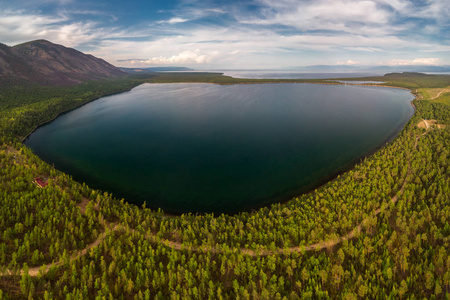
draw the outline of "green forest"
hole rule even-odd
[[[391,74],[363,79],[384,81],[384,85],[410,89],[417,96],[413,102],[416,112],[400,134],[374,154],[363,159],[350,170],[317,189],[287,202],[233,215],[187,214],[176,216],[127,203],[124,199],[118,199],[106,191],[95,190],[57,170],[32,153],[20,142],[39,125],[52,120],[60,114],[103,96],[126,91],[144,82],[206,82],[220,84],[241,84],[279,82],[308,82],[326,84],[340,84],[336,81],[306,80],[255,80],[237,79],[213,73],[156,73],[104,81],[88,82],[70,87],[51,87],[0,84],[0,299],[430,299],[450,299],[450,132],[450,75],[428,75],[416,73]],[[33,182],[38,176],[49,184],[42,189]]]

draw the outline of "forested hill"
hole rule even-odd
[[[74,49],[55,44],[45,40],[37,40],[10,47],[0,43],[0,84],[35,83],[46,85],[52,85],[65,86],[77,84],[84,81],[113,78],[125,75],[123,71],[103,60],[83,53]]]

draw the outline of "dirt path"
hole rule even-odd
[[[253,250],[247,249],[241,249],[241,251],[247,254],[252,256],[263,255],[270,255],[296,252],[317,250],[321,250],[335,246],[341,243],[346,240],[349,240],[354,238],[361,232],[363,228],[369,221],[371,217],[375,217],[381,212],[381,208],[377,208],[372,215],[372,216],[365,219],[356,227],[351,231],[345,235],[337,238],[312,244],[305,246],[289,247],[291,248],[273,250],[269,250],[261,252],[257,252]],[[411,168],[411,164],[409,162],[407,173],[401,187],[397,193],[390,200],[394,205],[398,200],[398,196],[402,194],[408,181],[408,177],[412,174]],[[419,138],[426,133],[417,136],[414,145],[414,149],[416,149]]]
[[[450,89],[449,88],[445,88],[443,89],[434,97],[430,99],[432,100],[436,99],[440,97],[442,93],[446,92],[450,92]]]
[[[439,124],[438,124],[436,120],[428,119],[430,120],[424,120],[424,119],[418,123],[417,126],[420,128],[424,128],[427,130],[435,128],[440,129],[442,129],[449,125]]]
[[[286,248],[281,248],[274,250],[263,250],[259,251],[245,248],[240,248],[240,251],[245,254],[251,256],[264,256],[280,254],[286,254],[306,251],[321,250],[335,246],[347,240],[353,239],[359,234],[370,219],[377,216],[381,212],[381,208],[377,208],[371,216],[366,218],[351,231],[345,235],[332,239],[304,246],[297,246]],[[212,246],[186,246],[179,242],[167,240],[159,240],[154,233],[145,233],[145,238],[153,242],[159,242],[166,246],[176,250],[180,250],[184,249],[199,252],[223,253],[223,250]],[[87,254],[89,250],[99,245],[106,237],[108,230],[100,234],[94,242],[88,245],[85,249],[78,251],[70,256],[69,260],[75,260],[82,256]],[[58,266],[64,264],[63,260],[42,266],[29,268],[28,274],[31,276],[38,276],[39,273],[46,274],[52,266]],[[404,180],[400,188],[395,195],[391,197],[390,201],[394,204],[398,201],[398,197],[403,193],[409,177],[412,173],[411,168],[411,162],[408,165],[408,170]],[[111,223],[104,223],[104,227],[112,231],[126,230],[135,232],[136,230],[129,228],[119,224]],[[0,276],[19,275],[14,273],[9,270],[7,270],[0,274]],[[426,132],[417,136],[415,140],[414,149],[416,149],[420,137],[426,134]],[[19,271],[21,276],[24,272],[23,269]],[[424,120],[425,123],[428,130],[428,123]]]
[[[99,235],[95,241],[90,244],[85,248],[72,254],[69,259],[72,260],[78,259],[80,257],[87,254],[87,253],[90,249],[95,247],[99,245],[104,239],[106,236],[106,232],[104,232]],[[60,261],[53,263],[41,266],[31,267],[29,269],[28,274],[33,277],[38,275],[41,269],[42,269],[42,274],[46,274],[49,270],[51,267],[56,266],[62,265],[64,263],[61,259]],[[2,273],[0,273],[0,276],[17,275],[21,275],[25,272],[21,269],[19,274],[13,272],[9,270],[7,270]]]
[[[82,201],[75,206],[78,206],[79,207],[82,214],[84,214],[86,210],[86,208],[90,201],[88,198],[82,197]]]
[[[377,216],[381,212],[381,208],[379,208],[373,212],[372,216],[365,218],[360,224],[347,234],[334,239],[324,241],[304,246],[298,246],[286,248],[280,248],[276,250],[268,250],[256,251],[251,249],[243,248],[240,249],[242,253],[252,256],[264,256],[278,254],[308,251],[317,250],[321,250],[335,246],[343,242],[343,241],[353,239],[361,232],[363,228],[369,221],[373,217]],[[401,187],[395,195],[389,200],[395,205],[398,200],[398,198],[403,192],[408,181],[408,178],[411,174],[411,163],[409,163],[407,173]],[[167,246],[178,250],[182,249],[182,245],[179,243],[168,241],[161,242]],[[222,251],[210,247],[205,246],[201,247],[196,247],[191,250],[200,250],[209,251],[217,253]],[[420,137],[427,133],[423,133],[422,135],[418,135],[415,140],[414,149],[416,149]]]

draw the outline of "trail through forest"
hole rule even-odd
[[[240,248],[241,253],[254,257],[259,256],[265,256],[279,254],[287,254],[296,252],[311,251],[315,250],[317,251],[336,246],[344,241],[357,237],[364,227],[372,218],[377,216],[381,212],[381,208],[377,208],[372,215],[366,218],[351,231],[345,235],[328,240],[319,242],[313,244],[302,246],[295,246],[287,248],[281,248],[274,250],[260,250],[260,251],[244,248]],[[104,224],[106,230],[98,236],[96,240],[83,249],[78,251],[70,256],[70,261],[77,259],[88,253],[89,250],[99,245],[105,238],[109,231],[119,231],[138,232],[135,230],[116,223],[105,223]],[[150,233],[146,233],[145,238],[154,242],[159,242],[166,246],[176,250],[180,250],[184,249],[199,252],[205,252],[220,253],[224,250],[217,248],[212,248],[212,246],[187,246],[179,242],[167,240],[158,240],[156,234]],[[49,271],[51,267],[63,265],[65,260],[61,259],[60,261],[37,267],[29,267],[28,274],[34,277],[40,274],[44,275]],[[391,197],[390,201],[395,205],[398,200],[399,195],[403,193],[406,185],[411,174],[411,161],[408,164],[408,170],[404,180],[400,188],[395,195]],[[20,271],[14,272],[10,270],[6,270],[0,273],[0,276],[21,275],[24,273],[24,269],[20,269]],[[88,201],[83,201],[78,204],[83,214]],[[426,132],[416,136],[414,147],[416,149],[420,137],[426,134]],[[429,128],[428,124],[425,122],[427,131]]]
[[[442,93],[449,92],[450,92],[450,89],[449,88],[445,88],[443,89],[434,97],[430,99],[432,100],[436,99],[440,97]]]

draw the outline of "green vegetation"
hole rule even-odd
[[[155,75],[149,78],[144,75],[142,77],[146,82],[157,83],[169,83],[180,82],[187,83],[185,82],[194,83],[196,82],[201,83],[229,84],[241,84],[264,83],[319,83],[330,83],[324,80],[316,79],[252,79],[234,78],[229,76],[225,76],[220,73],[214,73],[190,72],[182,73],[155,73]]]
[[[407,73],[390,73],[383,76],[368,77],[348,78],[342,78],[342,80],[369,81],[380,81],[385,82],[385,85],[398,87],[402,87],[410,89],[427,88],[443,88],[449,85],[449,75],[433,75],[418,73]]]
[[[3,137],[24,137],[29,133],[38,125],[51,120],[60,113],[77,107],[100,97],[125,91],[143,82],[141,79],[126,78],[106,81],[89,82],[71,87],[56,87],[32,85],[9,85],[0,87],[0,132]]]
[[[74,201],[82,201],[81,193],[86,193],[87,189],[85,186],[74,189],[70,189],[67,183],[71,182],[66,175],[59,173],[36,157],[27,149],[19,145],[15,147],[3,145],[0,151],[0,159],[1,170],[0,175],[2,186],[0,193],[2,201],[1,218],[2,234],[0,240],[0,248],[2,249],[1,264],[11,270],[20,268],[24,262],[34,266],[50,262],[76,249],[84,249],[88,243],[94,240],[102,229],[99,224],[86,216],[81,214]],[[32,183],[34,176],[45,174],[50,178],[47,188],[38,188]]]
[[[445,92],[447,93],[444,93],[439,97],[434,101],[437,102],[445,104],[450,105],[450,92]]]
[[[121,91],[143,82],[195,82],[234,83],[265,82],[256,80],[248,81],[211,74],[174,74],[135,77],[109,82],[50,90],[50,96],[38,87],[27,90],[7,88],[9,94],[2,92],[0,117],[3,141],[0,147],[0,274],[0,298],[115,299],[164,299],[168,298],[219,299],[284,299],[308,298],[313,299],[385,299],[414,299],[418,298],[447,299],[450,295],[450,128],[423,129],[416,126],[423,118],[437,120],[439,124],[450,124],[449,106],[436,99],[418,89],[419,100],[415,100],[416,113],[396,139],[340,177],[314,191],[284,203],[237,215],[196,215],[168,216],[161,212],[135,206],[116,199],[106,192],[93,190],[48,166],[18,141],[37,125],[55,117],[57,113],[76,107],[99,96]],[[442,88],[450,85],[450,76],[407,75],[395,75],[395,85],[412,88]],[[31,182],[38,175],[48,180],[50,185],[41,190]]]
[[[450,105],[450,86],[448,86],[444,88],[424,88],[418,89],[418,91],[423,98],[427,100],[433,100],[433,102],[436,102],[445,104]]]

